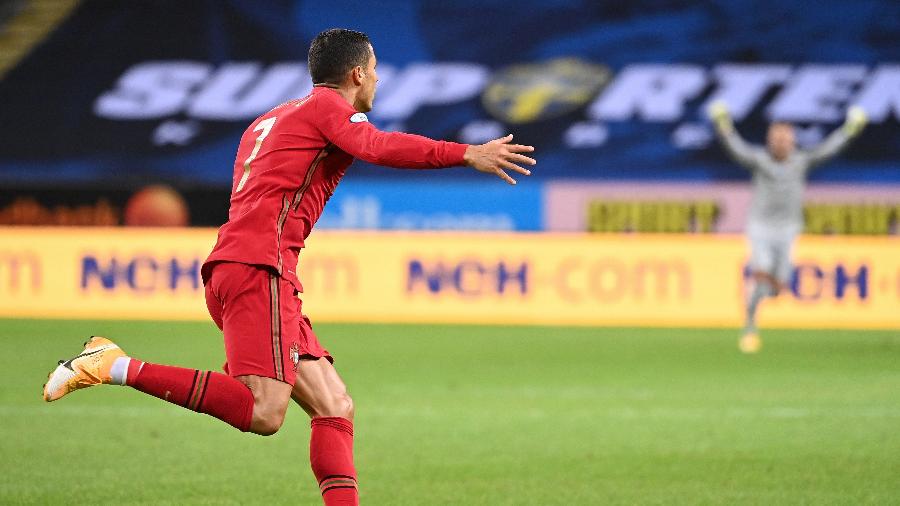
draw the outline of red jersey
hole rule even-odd
[[[330,197],[355,157],[375,164],[406,168],[436,168],[462,165],[467,145],[434,140],[411,134],[382,132],[368,122],[366,115],[358,112],[334,89],[317,86],[307,97],[290,101],[275,108],[255,120],[242,135],[236,157],[228,221],[219,229],[217,243],[201,269],[204,283],[209,279],[209,268],[213,262],[228,261],[271,267],[302,292],[302,286],[297,275],[298,255]]]

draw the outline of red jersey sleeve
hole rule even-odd
[[[380,131],[369,122],[365,114],[357,112],[336,93],[322,93],[320,99],[315,102],[317,126],[328,141],[355,158],[379,165],[403,168],[440,168],[464,165],[464,154],[468,145],[436,140],[413,134]]]

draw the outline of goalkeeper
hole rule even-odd
[[[766,297],[774,297],[789,284],[792,271],[791,250],[796,236],[802,231],[803,223],[802,206],[806,177],[811,168],[825,162],[839,153],[861,132],[867,121],[866,113],[857,106],[849,108],[843,125],[831,134],[820,144],[809,150],[796,150],[794,129],[790,123],[773,122],[768,129],[766,147],[751,145],[744,141],[736,132],[725,102],[717,101],[710,106],[709,114],[721,143],[733,159],[752,172],[752,197],[746,231],[751,250],[751,282],[747,284],[745,327],[739,343],[741,351],[752,354],[762,347],[756,324],[756,313],[760,302]]]

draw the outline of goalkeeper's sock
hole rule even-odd
[[[130,386],[140,391],[174,404],[215,417],[245,432],[250,428],[254,403],[254,397],[249,388],[238,380],[220,373],[170,366],[147,363],[127,357],[119,357],[113,365],[111,375],[114,383]]]
[[[313,472],[319,484],[325,506],[340,505],[358,505],[359,501],[355,469],[353,461],[353,424],[350,420],[339,417],[317,417],[312,419],[311,424],[310,459]]]
[[[759,304],[764,297],[771,295],[774,291],[767,281],[756,281],[752,290],[746,302],[746,309],[745,332],[757,332],[756,321],[756,315]]]

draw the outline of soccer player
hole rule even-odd
[[[291,398],[311,416],[310,460],[325,504],[358,504],[358,491],[352,452],[354,406],[344,384],[302,310],[302,286],[298,276],[298,256],[330,196],[355,158],[378,164],[411,169],[439,168],[466,165],[515,185],[507,170],[530,176],[524,165],[535,165],[535,160],[523,154],[535,148],[511,143],[511,135],[480,145],[465,145],[401,133],[384,133],[372,125],[365,114],[372,108],[378,78],[376,57],[369,39],[364,33],[334,28],[317,35],[309,48],[308,67],[315,87],[308,96],[286,102],[259,117],[243,133],[236,156],[228,221],[219,230],[217,243],[201,269],[209,313],[224,335],[227,374],[154,364],[129,357],[108,338],[92,337],[81,354],[60,364],[50,375],[43,391],[46,402],[56,400],[73,391],[99,384],[125,385],[183,407],[215,417],[241,430],[263,435],[273,434],[280,429]]]
[[[727,107],[723,102],[718,101],[710,105],[709,114],[721,142],[731,157],[752,172],[753,191],[747,226],[747,231],[751,252],[751,279],[747,286],[745,305],[745,324],[739,346],[744,353],[755,353],[762,347],[756,324],[756,315],[759,304],[765,297],[774,297],[789,284],[792,271],[791,250],[796,237],[802,230],[803,222],[802,206],[806,177],[811,168],[825,162],[839,153],[861,132],[867,121],[865,111],[855,106],[848,109],[845,122],[819,145],[809,150],[796,150],[794,130],[790,123],[776,122],[770,125],[767,135],[767,148],[747,144],[736,132]]]

